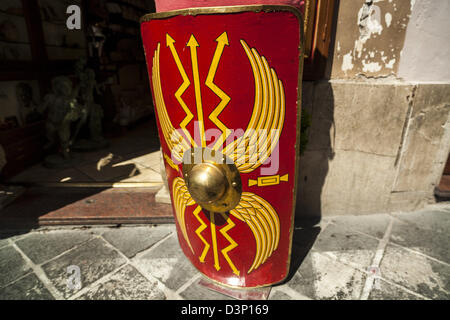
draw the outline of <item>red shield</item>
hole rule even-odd
[[[181,248],[196,268],[209,278],[230,286],[255,287],[273,284],[282,281],[288,274],[294,218],[299,136],[302,41],[301,20],[298,10],[287,6],[250,6],[244,7],[201,8],[146,15],[142,20],[142,33],[162,148]],[[183,153],[194,148],[207,148],[232,160],[239,173],[242,186],[236,204],[227,212],[213,212],[202,209],[190,195],[182,169]]]

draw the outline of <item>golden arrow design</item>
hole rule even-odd
[[[186,116],[180,124],[180,126],[185,134],[194,146],[196,146],[194,141],[186,128],[187,124],[193,119],[193,115],[181,97],[190,85],[189,79],[185,71],[178,54],[174,46],[175,41],[167,32],[166,37],[166,43],[167,47],[169,47],[178,69],[183,80],[183,82],[176,92],[175,91],[175,96],[177,100],[185,112]]]
[[[162,90],[160,72],[160,44],[159,42],[153,58],[152,75],[152,84],[156,110],[157,110],[158,118],[164,139],[171,152],[172,157],[181,162],[185,151],[191,148],[191,143],[184,138],[173,126],[167,111]]]
[[[216,233],[215,214],[214,212],[210,212],[210,218],[211,224],[210,224],[212,240],[213,244],[214,262],[214,266],[218,272],[220,269],[219,259],[218,256],[217,237]]]
[[[196,230],[195,232],[204,244],[204,248],[201,255],[199,259],[201,263],[204,263],[208,250],[209,252],[210,245],[206,240],[201,234],[207,227],[207,224],[199,217],[199,213],[200,213],[202,208],[199,206],[197,206],[193,213],[194,215],[201,224]]]
[[[206,147],[205,135],[202,103],[199,74],[198,61],[197,52],[197,48],[199,45],[193,34],[192,34],[187,44],[190,49],[192,65],[194,83],[197,111],[202,147]]]
[[[220,213],[227,223],[227,226],[226,226],[219,230],[224,237],[229,241],[230,245],[221,250],[222,254],[228,263],[234,274],[238,276],[240,275],[240,271],[236,268],[231,259],[228,255],[228,252],[236,248],[238,245],[231,237],[231,236],[227,234],[228,231],[235,227],[235,223],[231,220],[231,218],[224,213]]]
[[[227,138],[232,132],[217,118],[231,100],[231,98],[215,84],[213,83],[216,72],[225,46],[229,45],[227,33],[223,32],[215,41],[218,43],[212,60],[205,84],[209,88],[221,99],[221,101],[208,117],[222,132],[221,137],[216,141],[214,147],[211,149],[217,150],[220,146],[220,145],[224,144]]]

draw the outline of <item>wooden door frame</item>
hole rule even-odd
[[[330,57],[330,45],[332,38],[332,32],[334,28],[333,24],[333,20],[337,6],[336,4],[336,0],[307,0],[305,4],[305,51],[304,72],[303,79],[311,81],[322,79],[324,79],[327,65],[327,61]]]

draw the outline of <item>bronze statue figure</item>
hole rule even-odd
[[[95,78],[95,71],[87,67],[87,61],[84,57],[78,60],[75,66],[75,72],[79,81],[78,87],[79,93],[78,99],[84,111],[83,115],[76,128],[72,140],[74,149],[82,151],[96,150],[104,147],[108,145],[102,134],[102,120],[104,115],[102,106],[94,102],[94,92],[101,95],[101,87],[103,86],[98,84]],[[83,125],[87,124],[89,129],[89,140],[84,140],[76,141],[79,132]]]
[[[46,95],[40,111],[48,111],[46,126],[46,135],[48,142],[44,148],[49,149],[58,143],[59,145],[59,152],[55,155],[48,156],[45,161],[46,166],[51,167],[67,166],[71,161],[70,151],[71,139],[71,124],[76,121],[85,117],[86,111],[77,101],[78,89],[73,89],[72,81],[68,77],[62,76],[52,79],[52,93]]]

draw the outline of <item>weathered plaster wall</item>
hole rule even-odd
[[[450,1],[445,0],[339,0],[336,36],[331,74],[330,78],[339,79],[353,79],[358,77],[377,78],[390,76],[407,81],[450,82]]]
[[[450,6],[449,0],[340,0],[339,5],[333,58],[330,70],[330,80],[303,83],[303,109],[312,116],[308,145],[300,162],[298,205],[297,215],[317,219],[321,216],[349,214],[365,214],[417,209],[434,200],[434,188],[439,181],[450,149]]]
[[[413,11],[408,26],[403,50],[398,68],[398,77],[408,81],[415,81],[450,82],[450,1],[446,0],[417,0],[414,5]]]
[[[341,0],[339,4],[339,8],[332,70],[331,78],[352,79],[360,75],[368,77],[384,77],[397,74],[401,54],[404,44],[407,27],[410,19],[412,6],[414,1],[406,0]]]

